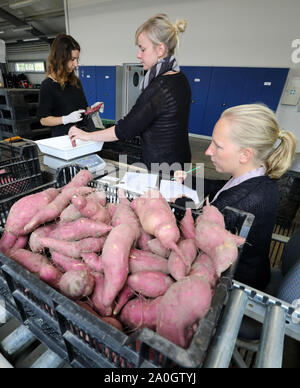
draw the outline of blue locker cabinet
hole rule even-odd
[[[285,84],[289,69],[285,68],[247,68],[247,78],[245,84],[244,95],[242,100],[242,104],[257,103],[262,103],[266,104],[269,108],[276,112],[281,95]]]
[[[102,115],[101,113],[101,118],[115,120],[116,91],[116,66],[96,66],[96,87],[97,101],[104,101],[104,111]]]
[[[212,71],[212,75],[211,80],[203,123],[201,133],[202,135],[211,136],[213,131],[214,126],[218,120],[222,112],[228,108],[236,105],[240,105],[244,94],[244,86],[247,70],[246,68],[238,67],[234,68],[216,67]]]
[[[189,124],[189,133],[201,134],[202,129],[202,125],[204,117],[208,93],[211,77],[212,69],[211,67],[189,66],[181,66],[181,70],[186,76],[189,82],[191,88],[192,96]]]
[[[274,111],[276,111],[285,84],[289,69],[285,68],[261,68],[239,67],[213,67],[210,85],[201,133],[203,135],[211,136],[215,124],[223,111],[230,107],[243,104],[256,103],[262,103],[266,105]]]
[[[83,88],[88,104],[90,107],[93,103],[97,102],[96,87],[96,67],[94,66],[80,66],[79,69],[79,77],[81,81]]]

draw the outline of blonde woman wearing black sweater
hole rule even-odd
[[[90,133],[85,132],[73,126],[68,133],[72,141],[77,139],[109,142],[128,139],[140,135],[142,142],[142,159],[148,169],[154,171],[161,163],[166,163],[170,166],[177,164],[173,169],[184,168],[184,164],[191,162],[191,153],[188,132],[188,127],[191,98],[191,92],[189,82],[178,66],[174,54],[179,38],[179,33],[184,32],[186,27],[186,21],[180,20],[173,24],[165,14],[159,14],[152,17],[140,26],[136,32],[136,43],[138,47],[137,57],[147,72],[141,85],[142,92],[130,112],[113,127],[103,130]]]
[[[219,120],[216,124],[212,136],[212,141],[205,154],[210,157],[217,171],[221,173],[231,174],[232,178],[228,181],[204,179],[204,194],[209,196],[211,203],[222,211],[227,205],[253,214],[255,219],[247,240],[235,275],[235,279],[256,288],[263,290],[268,284],[270,277],[269,249],[273,230],[277,218],[278,196],[278,189],[276,181],[287,171],[293,160],[296,144],[295,135],[279,128],[275,114],[266,106],[258,104],[250,104],[230,108],[223,112]],[[182,171],[178,171],[174,173],[177,181],[182,182],[186,174]],[[226,225],[227,229],[234,229],[235,219],[226,219]],[[188,199],[179,197],[175,202],[182,206]],[[197,184],[194,179],[193,185]]]

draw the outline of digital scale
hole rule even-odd
[[[44,155],[44,164],[50,168],[55,170],[60,167],[72,164],[76,164],[83,168],[88,168],[93,175],[98,175],[103,172],[106,166],[106,162],[98,155],[94,152],[99,152],[103,146],[103,142],[84,141],[76,140],[76,146],[73,148],[69,136],[60,136],[36,141],[37,144],[40,150]]]
[[[97,175],[99,172],[103,171],[106,166],[106,163],[99,155],[95,154],[91,154],[82,157],[73,159],[68,161],[51,156],[47,155],[44,155],[44,164],[53,169],[56,169],[69,164],[76,164],[80,166],[82,168],[88,168],[88,169],[93,175]]]

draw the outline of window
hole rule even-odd
[[[26,73],[30,72],[31,73],[44,73],[45,71],[45,63],[42,61],[37,61],[35,62],[15,62],[14,66],[15,68],[15,72],[19,72]]]

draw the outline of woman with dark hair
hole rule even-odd
[[[80,46],[76,40],[70,36],[65,34],[59,34],[52,44],[48,60],[47,72],[46,74],[47,78],[42,82],[40,90],[39,104],[37,114],[42,125],[51,127],[52,131],[52,137],[58,136],[67,135],[71,126],[82,120],[82,114],[86,109],[88,104],[79,78],[75,75],[75,70],[78,66],[80,50]]]

